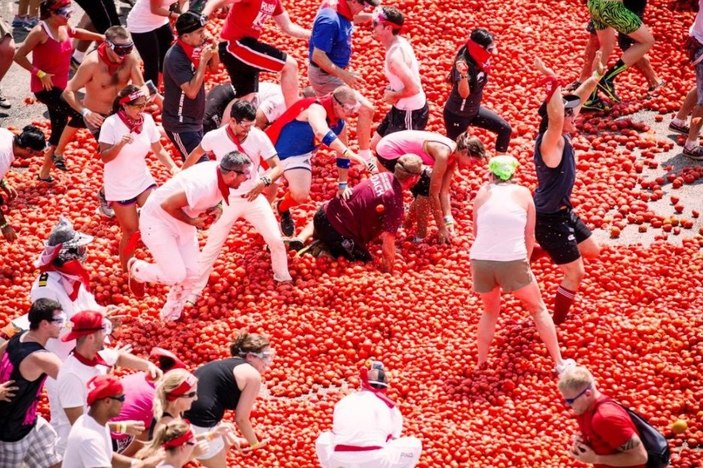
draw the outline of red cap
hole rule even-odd
[[[157,347],[153,347],[149,355],[162,371],[166,372],[172,369],[186,369],[186,366],[175,354],[168,350]]]
[[[103,330],[104,326],[103,327],[104,316],[99,312],[87,310],[79,313],[71,317],[69,326],[71,327],[71,331],[61,339],[64,343],[75,339],[79,337],[89,335],[98,331]]]
[[[111,397],[118,397],[124,395],[124,390],[123,386],[119,380],[113,376],[109,375],[99,375],[90,379],[87,384],[88,391],[87,402],[90,407],[95,401]]]

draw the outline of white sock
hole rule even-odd
[[[86,53],[78,50],[75,50],[72,56],[76,61],[81,62],[82,62],[84,58]]]
[[[673,124],[680,125],[685,125],[686,121],[681,119],[675,118],[672,121]]]
[[[370,161],[373,156],[373,155],[370,149],[360,149],[358,153],[358,155],[366,161]]]
[[[695,140],[688,140],[688,138],[685,144],[683,148],[690,149],[694,147],[697,146],[697,139]]]

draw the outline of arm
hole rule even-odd
[[[457,87],[459,95],[464,99],[465,99],[469,96],[471,91],[469,83],[468,66],[466,62],[463,58],[459,58],[455,63],[454,70],[452,70],[452,77],[455,82],[457,82]]]
[[[71,426],[73,426],[75,422],[83,413],[83,406],[79,406],[79,407],[68,408],[64,408],[64,411],[68,419]]]
[[[38,45],[46,41],[47,36],[45,31],[41,28],[36,28],[30,32],[23,43],[15,53],[14,60],[20,66],[39,78],[42,84],[43,89],[47,91],[53,89],[53,74],[45,72],[32,65],[26,56]]]
[[[289,15],[287,11],[285,11],[281,14],[274,17],[272,17],[282,31],[283,32],[288,35],[295,38],[309,40],[311,36],[311,31],[308,29],[306,29],[297,24],[292,22]]]
[[[180,14],[181,13],[173,12],[168,8],[164,6],[162,0],[149,0],[150,12],[154,15],[158,16],[167,17],[174,20],[177,19]]]
[[[578,115],[582,106],[587,100],[588,98],[595,89],[600,79],[605,72],[605,67],[601,61],[601,53],[599,49],[596,53],[593,64],[594,73],[578,87],[574,94],[580,97],[581,103],[575,110],[575,115]]]
[[[85,120],[92,125],[99,128],[105,119],[100,114],[92,112],[78,101],[76,94],[79,90],[85,87],[87,83],[91,81],[95,65],[97,64],[91,63],[85,63],[78,68],[73,78],[68,83],[62,94],[64,99],[73,109],[82,114]]]
[[[525,228],[525,240],[527,251],[527,259],[530,259],[536,242],[535,239],[535,233],[536,213],[534,201],[528,189],[525,188],[525,194],[524,196],[527,203],[527,220]]]
[[[199,159],[205,154],[205,151],[200,143],[188,156],[182,166],[181,170],[184,170],[196,164]]]
[[[35,378],[38,378],[43,373],[47,374],[50,378],[56,379],[62,363],[58,356],[51,352],[47,351],[45,352],[35,352],[30,355],[31,361],[31,366],[37,369]]]
[[[234,4],[239,2],[243,0],[209,0],[205,6],[202,11],[202,14],[208,18],[213,12],[218,10],[226,5],[230,4]]]
[[[337,66],[332,62],[324,51],[314,46],[312,56],[312,61],[321,69],[327,73],[340,79],[352,88],[356,87],[361,76],[358,72],[354,72],[348,71]]]
[[[135,370],[139,370],[147,372],[152,378],[157,379],[163,375],[162,371],[156,366],[147,360],[140,358],[128,352],[120,352],[117,360],[116,365]]]
[[[17,239],[17,235],[12,226],[10,226],[5,217],[2,210],[0,210],[0,230],[4,238],[9,242],[13,242]]]
[[[450,189],[456,169],[456,165],[452,165],[447,167],[442,181],[442,185],[440,191],[440,201],[441,209],[445,225],[449,228],[451,223],[453,225],[453,220],[451,212],[451,200]],[[451,222],[446,221],[450,218]]]
[[[277,181],[283,173],[283,168],[277,155],[275,155],[266,160],[266,161],[270,169],[265,175],[258,179],[257,183],[246,196],[248,201],[253,201],[267,186],[269,186]],[[268,185],[264,182],[264,177],[268,178]]]
[[[540,151],[543,159],[546,165],[551,168],[557,167],[560,163],[563,155],[563,137],[564,113],[564,105],[561,93],[561,86],[557,84],[547,105],[547,111],[549,123],[547,129],[542,138],[540,146]],[[539,58],[535,58],[534,64],[536,69],[546,77],[556,77],[555,73],[550,69],[546,68],[543,62]]]
[[[578,439],[571,450],[571,455],[576,459],[584,463],[591,464],[597,464],[620,467],[624,467],[642,465],[646,463],[648,459],[648,455],[638,435],[633,433],[632,437],[617,449],[618,453],[610,455],[598,455],[587,445]]]
[[[236,409],[235,423],[244,437],[248,441],[250,446],[255,447],[259,442],[252,425],[250,421],[250,415],[255,401],[259,393],[261,378],[260,374],[252,368],[247,370],[244,380],[244,385]]]
[[[120,140],[114,145],[104,142],[99,142],[99,154],[101,159],[103,163],[107,163],[115,159],[119,154],[123,147],[127,144],[131,143],[133,139],[131,133],[122,136]]]
[[[100,42],[104,42],[106,37],[102,34],[100,34],[86,30],[87,29],[76,28],[74,31],[74,35],[73,37],[79,40],[91,41]]]
[[[168,168],[172,175],[178,172],[178,167],[173,160],[170,155],[163,147],[159,141],[155,141],[151,146],[152,151],[163,165]]]
[[[478,232],[478,212],[480,208],[485,202],[489,197],[490,191],[489,193],[488,185],[483,185],[479,190],[475,198],[472,209],[473,217],[473,231],[474,239],[476,239]]]
[[[439,230],[439,234],[440,242],[442,243],[449,239],[449,234],[443,218],[443,214],[440,194],[443,188],[448,191],[448,186],[445,187],[443,183],[448,167],[449,149],[442,145],[441,148],[433,146],[428,148],[428,153],[431,153],[435,160],[435,163],[432,169],[429,192],[430,207],[437,226]]]
[[[307,110],[307,114],[308,122],[313,130],[315,137],[322,142],[331,131],[326,121],[326,112],[322,106],[318,104],[313,104]],[[345,145],[341,139],[335,136],[333,140],[325,144],[337,153],[337,160],[354,159],[360,158],[355,154]],[[343,193],[347,187],[348,168],[338,167],[339,196]]]
[[[215,52],[213,48],[208,46],[202,50],[201,59],[196,71],[196,72],[190,80],[185,82],[180,85],[181,88],[188,98],[192,100],[195,99],[202,88],[204,82],[206,70],[208,67],[209,60],[213,57]]]
[[[396,91],[386,90],[384,94],[384,101],[394,104],[400,99],[416,95],[420,90],[420,86],[414,80],[410,70],[404,60],[402,60],[402,51],[398,50],[391,56],[389,63],[389,68],[392,73],[399,77],[403,84],[403,88]]]
[[[395,257],[396,253],[395,242],[396,235],[388,232],[383,232],[381,236],[382,240],[382,252],[385,265],[388,272],[392,274],[394,271]]]
[[[184,223],[198,227],[202,224],[200,218],[192,218],[186,214],[183,210],[184,207],[188,206],[188,201],[185,192],[177,192],[160,204],[161,208],[174,218]]]

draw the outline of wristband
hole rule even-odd
[[[592,76],[594,78],[597,80],[601,80],[599,79],[604,75],[600,74],[597,70],[594,70]]]
[[[260,179],[263,183],[265,187],[271,186],[272,182],[271,178],[265,175],[260,178]]]
[[[36,72],[36,76],[41,80],[42,79],[46,76],[46,73],[44,71],[40,70]]]
[[[342,189],[346,189],[348,187],[348,183],[346,182],[338,182],[338,188],[344,190]]]
[[[342,157],[345,157],[348,152],[350,151],[348,147],[342,152]]]
[[[331,130],[329,130],[324,136],[321,141],[324,145],[329,146],[337,139],[337,135]]]
[[[547,96],[544,102],[549,102],[554,93],[558,87],[563,85],[562,81],[558,77],[554,76],[548,76],[539,81],[539,85],[546,84]]]
[[[444,221],[446,225],[449,225],[454,224],[454,220],[452,216],[450,215],[446,215],[448,216],[444,216]]]
[[[258,442],[256,442],[252,444],[250,444],[250,448],[253,449],[254,449],[260,445],[260,442],[256,441]]]
[[[342,158],[337,158],[336,161],[336,166],[339,168],[344,169],[348,169],[350,166],[350,159]]]
[[[80,112],[83,117],[87,117],[88,114],[92,112],[87,108],[85,106]]]
[[[10,225],[8,224],[10,223],[6,222],[1,225],[0,226],[0,230],[3,229],[4,229]]]

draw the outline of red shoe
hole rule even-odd
[[[128,279],[128,286],[130,291],[134,297],[140,299],[145,296],[145,284],[138,281],[133,277],[132,272],[132,267],[134,263],[137,259],[133,257],[129,260],[127,265]]]

